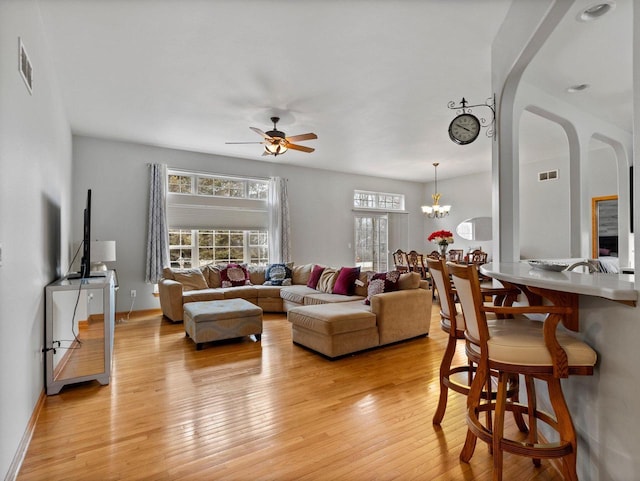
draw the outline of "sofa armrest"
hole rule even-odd
[[[183,300],[182,296],[183,292],[183,287],[181,283],[174,280],[162,279],[158,284],[160,303],[162,312],[164,316],[175,322],[183,320]]]
[[[371,310],[376,316],[381,345],[428,334],[431,320],[432,294],[430,289],[417,288],[377,294],[371,298]]]

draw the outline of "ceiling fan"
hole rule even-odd
[[[276,124],[281,119],[278,117],[270,117],[273,124],[273,129],[266,132],[254,127],[250,127],[250,129],[262,136],[264,140],[261,142],[226,142],[226,144],[265,144],[265,149],[262,156],[271,155],[277,156],[284,153],[290,149],[310,153],[316,149],[308,147],[294,144],[293,142],[308,140],[317,139],[316,133],[308,133],[287,137],[284,132],[277,130]]]

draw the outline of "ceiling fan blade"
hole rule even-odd
[[[299,141],[316,139],[318,138],[316,134],[314,133],[305,133],[307,134],[302,134],[289,137],[286,137],[286,140],[290,142],[294,142]]]
[[[316,149],[308,147],[289,143],[285,146],[289,149],[296,150],[309,153],[313,152]]]
[[[271,137],[261,130],[257,128],[253,127],[250,127],[250,129],[257,133],[266,139],[272,140],[272,137]]]
[[[248,142],[225,142],[225,144],[264,144],[264,142],[259,142],[252,141]]]

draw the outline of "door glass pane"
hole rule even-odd
[[[387,258],[388,256],[388,220],[386,215],[355,215],[355,260],[356,266],[360,266],[362,270],[372,270],[378,272],[385,272],[388,268]]]

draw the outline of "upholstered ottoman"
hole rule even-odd
[[[293,342],[311,349],[332,358],[378,346],[379,338],[375,315],[367,310],[341,305],[347,303],[336,303],[296,307],[289,310],[287,316],[292,325],[292,338]]]
[[[186,335],[190,337],[196,344],[197,351],[201,349],[203,343],[220,340],[249,336],[255,336],[255,340],[260,340],[262,329],[262,309],[243,299],[230,299],[211,301],[192,302],[184,304],[184,323]]]

